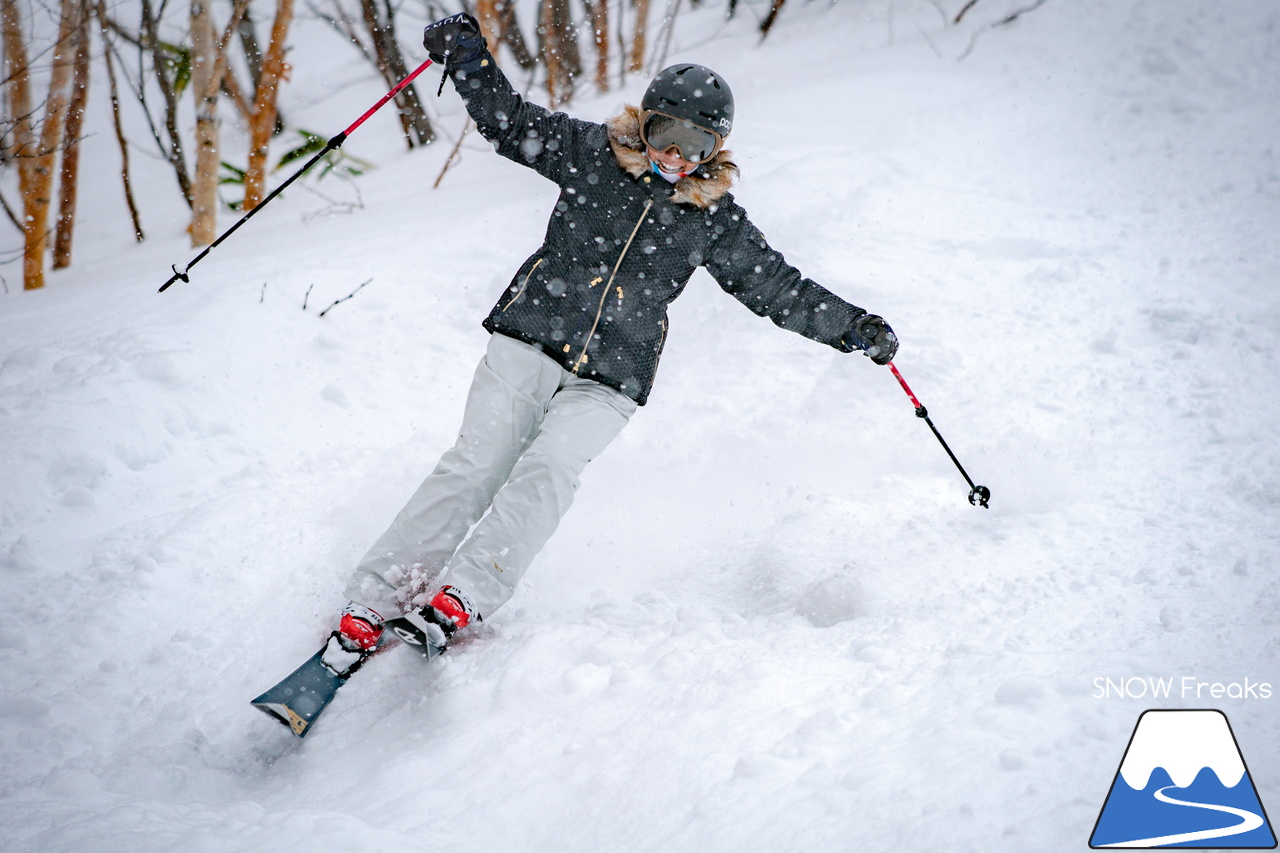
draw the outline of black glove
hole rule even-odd
[[[428,25],[424,31],[423,43],[431,60],[435,63],[444,65],[447,69],[473,61],[487,48],[476,19],[467,13],[459,13]]]
[[[878,365],[885,365],[892,361],[898,349],[898,340],[891,328],[880,316],[872,314],[862,314],[855,319],[852,327],[845,337],[845,341],[861,350]]]

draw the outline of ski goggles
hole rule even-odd
[[[642,112],[640,130],[641,138],[648,147],[660,152],[666,152],[675,147],[685,161],[700,164],[713,158],[723,145],[724,141],[722,135],[682,119],[677,118],[652,110]]]

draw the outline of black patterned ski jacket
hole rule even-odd
[[[449,72],[481,134],[494,145],[499,154],[535,170],[558,185],[561,193],[549,220],[543,245],[523,263],[509,286],[484,322],[485,328],[535,345],[566,369],[616,389],[643,406],[650,392],[667,332],[667,305],[682,292],[697,267],[704,266],[727,293],[779,326],[849,353],[855,347],[845,342],[855,318],[865,313],[801,274],[772,249],[728,191],[738,171],[727,150],[673,186],[651,172],[639,133],[639,111],[630,106],[606,124],[577,120],[523,100],[487,53]]]

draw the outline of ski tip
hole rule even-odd
[[[260,701],[265,697],[261,697],[251,703],[255,707],[273,719],[290,729],[293,734],[299,738],[305,737],[309,730],[312,721],[305,718],[283,703],[264,701]]]

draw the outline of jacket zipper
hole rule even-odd
[[[503,312],[509,309],[514,302],[518,300],[523,293],[533,273],[544,259],[540,257],[531,268],[517,292],[508,302],[503,308]]]
[[[587,350],[597,328],[603,312],[603,308],[610,292],[614,279],[627,252],[653,204],[651,197],[646,202],[645,206],[613,268],[610,276],[603,289],[594,322],[582,345],[582,352],[573,364],[572,371],[576,375],[582,365],[587,359]]]

